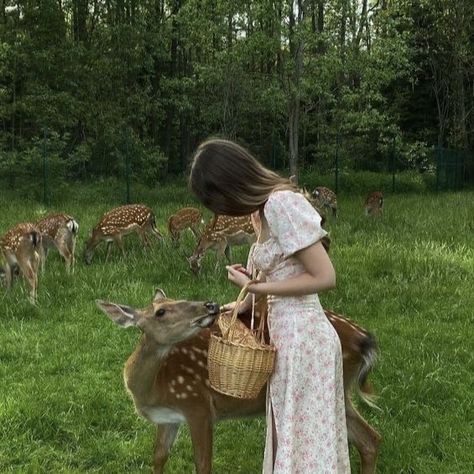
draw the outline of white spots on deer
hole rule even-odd
[[[32,303],[36,302],[37,289],[38,285],[38,271],[41,259],[39,251],[42,244],[42,238],[39,230],[33,223],[21,223],[10,229],[0,240],[0,254],[5,262],[6,285],[9,290],[12,286],[14,277],[13,266],[18,264],[20,272],[28,282],[30,288],[30,292],[29,296]]]
[[[95,229],[101,232],[105,237],[119,233],[123,233],[129,230],[131,231],[142,226],[152,219],[154,215],[152,210],[148,206],[137,204],[132,204],[118,207],[111,210],[104,214]]]
[[[168,229],[172,240],[175,244],[179,243],[181,232],[186,229],[190,229],[197,239],[199,234],[199,225],[202,220],[202,214],[200,210],[192,207],[187,207],[181,209],[169,217],[168,222]]]
[[[184,377],[180,375],[177,378],[177,380],[179,384],[183,384],[184,382]]]
[[[238,216],[214,215],[214,217],[209,221],[201,235],[198,243],[193,254],[188,260],[193,271],[199,272],[201,260],[206,252],[210,250],[215,250],[220,258],[226,256],[226,250],[234,245],[243,245],[253,243],[256,239],[254,229],[251,221],[250,216]]]
[[[181,364],[180,367],[186,372],[191,375],[195,375],[195,371],[194,370],[192,367],[186,366]]]
[[[199,354],[204,355],[202,356],[207,357],[207,353],[208,354],[207,350],[203,349],[201,349],[196,347],[192,349],[194,350],[194,351]]]

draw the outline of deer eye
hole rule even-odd
[[[155,316],[160,317],[164,315],[166,311],[164,308],[161,308],[156,311]]]

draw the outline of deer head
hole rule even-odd
[[[167,298],[162,289],[157,289],[152,303],[144,308],[138,309],[129,306],[98,300],[97,305],[115,323],[124,328],[134,326],[142,330],[147,336],[152,338],[158,345],[169,346],[193,337],[202,329],[211,326],[219,313],[219,305],[212,302],[193,302],[181,300],[176,301]]]

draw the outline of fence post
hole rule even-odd
[[[395,139],[394,136],[392,140],[391,155],[391,159],[392,177],[392,193],[396,192],[395,191]]]
[[[335,160],[335,191],[336,195],[338,194],[339,190],[339,147],[340,137],[340,133],[338,130],[336,138]]]
[[[441,148],[439,145],[435,148],[436,158],[436,192],[439,192],[440,178],[440,163],[441,161],[440,156],[441,152]]]
[[[131,203],[130,194],[130,189],[131,185],[130,180],[130,175],[131,171],[130,168],[129,143],[129,131],[128,129],[125,138],[125,159],[126,163],[125,163],[126,185],[126,204],[130,204]]]
[[[43,145],[42,149],[43,159],[43,201],[45,206],[49,206],[48,178],[48,171],[47,166],[48,164],[46,146],[47,135],[47,131],[45,128],[43,131]]]

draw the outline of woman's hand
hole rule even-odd
[[[239,304],[238,314],[240,314],[244,313],[251,308],[251,301],[246,298]],[[236,303],[236,301],[234,301],[221,306],[221,312],[225,313],[233,311],[235,307]]]
[[[220,309],[222,313],[230,312],[234,310],[236,303],[236,301],[234,301],[229,303],[228,303],[221,306]]]
[[[228,271],[228,279],[233,283],[241,289],[246,283],[250,281],[249,276],[245,268],[240,264],[234,264],[225,267]]]

